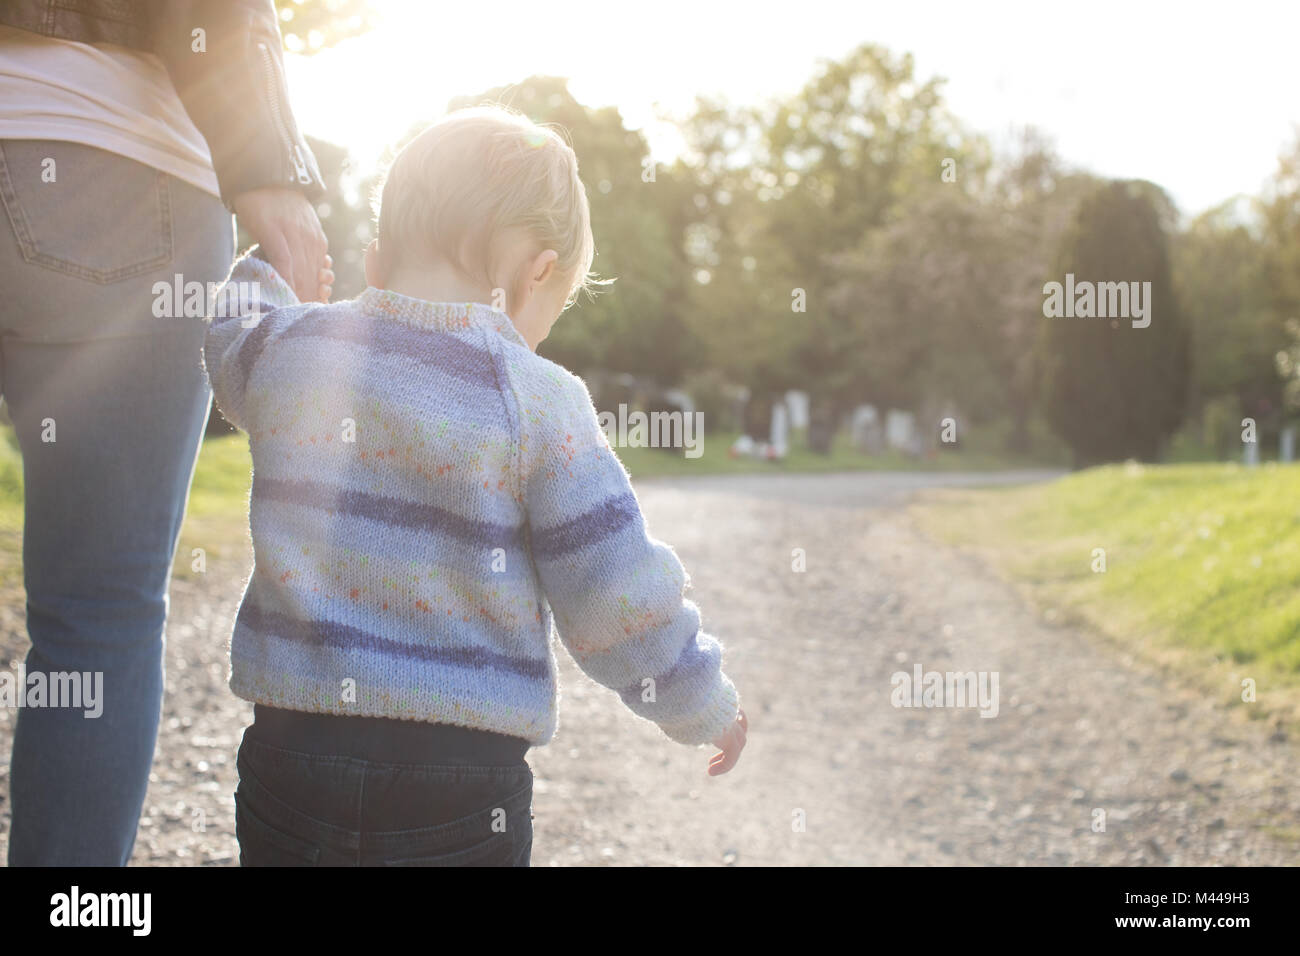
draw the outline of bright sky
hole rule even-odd
[[[1195,213],[1238,193],[1256,193],[1275,169],[1277,156],[1300,132],[1300,4],[1293,0],[1235,0],[1217,3],[1096,0],[1078,3],[947,0],[734,2],[665,0],[552,0],[544,3],[509,0],[372,0],[383,19],[375,31],[310,58],[290,56],[289,73],[296,112],[305,131],[348,147],[364,169],[414,122],[442,114],[450,97],[522,80],[533,73],[568,76],[572,93],[587,106],[617,105],[630,128],[645,128],[656,157],[669,159],[677,144],[670,127],[656,122],[656,109],[679,115],[688,112],[697,92],[723,95],[739,104],[797,91],[821,58],[837,58],[865,40],[915,54],[918,77],[944,76],[949,107],[965,122],[1002,142],[1011,129],[1031,123],[1048,133],[1066,160],[1102,175],[1150,179],[1168,189],[1185,213]]]

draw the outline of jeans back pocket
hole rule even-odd
[[[0,197],[25,261],[103,285],[158,269],[171,260],[173,249],[171,199],[167,174],[122,156],[79,143],[12,139],[0,141]]]
[[[249,805],[246,796],[237,790],[235,794],[236,810],[236,834],[240,849],[240,866],[317,866],[321,854],[320,848],[309,842],[279,829],[261,818]]]
[[[532,842],[532,772],[526,766],[520,770],[501,768],[483,769],[447,768],[441,773],[434,767],[421,768],[428,784],[454,789],[467,786],[476,792],[487,779],[494,781],[499,795],[485,801],[457,819],[431,826],[407,830],[370,833],[363,838],[367,849],[366,856],[385,866],[442,867],[528,866]]]
[[[387,856],[381,863],[386,867],[505,867],[514,865],[519,852],[515,833],[499,832],[477,844],[463,849],[443,853]]]

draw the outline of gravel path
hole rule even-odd
[[[706,777],[707,750],[679,747],[622,708],[614,694],[588,681],[561,652],[562,722],[553,743],[529,754],[536,776],[534,864],[698,865],[983,864],[1294,864],[1300,844],[1300,797],[1291,786],[1300,768],[1298,748],[1266,725],[1235,720],[1205,699],[1171,684],[1095,635],[1045,620],[972,556],[938,545],[915,530],[904,505],[923,486],[989,483],[990,475],[857,475],[716,477],[640,483],[638,490],[654,534],[673,544],[692,575],[707,629],[721,637],[750,720],[750,743],[736,771],[719,779]],[[245,566],[210,566],[205,585],[176,581],[167,655],[168,696],[158,754],[135,855],[137,865],[233,865],[238,856],[233,830],[234,753],[252,708],[228,693],[225,647]],[[970,708],[894,708],[890,676],[919,664],[927,671],[998,672],[1000,712],[989,720]],[[0,662],[21,656],[25,641],[20,597],[0,604]],[[0,775],[6,775],[13,714],[0,711]],[[7,840],[6,799],[0,803],[0,860]],[[791,570],[795,548],[804,549],[806,571]],[[1105,832],[1092,830],[1096,809],[1105,810]],[[1030,480],[1041,474],[998,475],[996,480]]]

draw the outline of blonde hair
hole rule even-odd
[[[580,179],[576,154],[555,128],[534,123],[525,116],[497,105],[455,110],[429,126],[396,154],[378,194],[377,227],[380,246],[394,257],[392,261],[409,263],[442,258],[467,274],[491,283],[495,263],[491,262],[493,240],[508,228],[519,227],[557,255],[556,268],[560,275],[575,274],[565,305],[573,305],[579,293],[603,284],[590,270],[595,253],[586,191]]]

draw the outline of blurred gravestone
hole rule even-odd
[[[792,429],[806,429],[809,424],[809,397],[807,393],[799,390],[791,390],[785,393],[785,401],[789,415],[789,424]]]
[[[885,425],[886,439],[889,447],[913,455],[918,454],[920,450],[920,439],[916,432],[915,415],[911,412],[891,409],[887,412]]]
[[[884,441],[877,409],[873,405],[865,404],[855,408],[850,419],[851,440],[854,447],[861,452],[872,455],[879,454],[884,450]]]
[[[788,453],[789,443],[788,437],[790,416],[785,401],[775,403],[772,414],[772,421],[770,433],[770,440],[775,456],[783,458]]]

